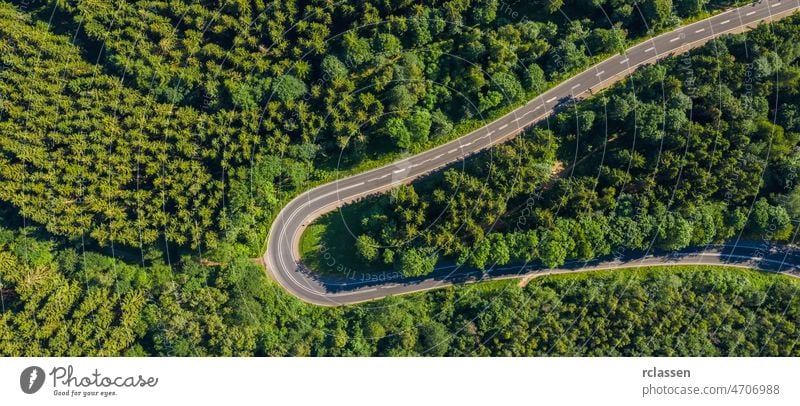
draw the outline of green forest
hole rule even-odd
[[[286,356],[442,356],[616,356],[800,356],[800,282],[790,277],[719,267],[669,267],[541,277],[522,287],[517,281],[487,282],[385,299],[375,303],[335,308],[316,307],[298,301],[267,280],[261,266],[235,259],[216,267],[203,267],[187,260],[180,273],[173,273],[165,263],[145,270],[105,256],[60,249],[27,233],[0,232],[0,269],[3,275],[3,297],[5,310],[0,318],[0,356],[152,355],[165,356]]]
[[[502,355],[797,355],[797,282],[784,277],[720,268],[653,269],[541,278],[522,287],[511,281],[450,288],[345,308],[320,308],[298,301],[269,280],[258,261],[272,217],[292,197],[314,185],[457,137],[630,43],[739,2],[716,0],[537,0],[511,4],[493,0],[349,2],[309,1],[228,1],[224,2],[33,0],[0,3],[0,356]],[[715,241],[743,230],[787,241],[800,206],[793,175],[797,166],[796,56],[800,56],[798,18],[747,34],[726,38],[692,53],[693,86],[680,71],[681,57],[645,70],[619,86],[507,144],[468,161],[466,171],[447,171],[394,193],[399,206],[372,199],[357,244],[363,266],[395,266],[409,274],[424,274],[436,261],[430,247],[446,247],[442,256],[478,267],[520,259],[554,265],[568,258],[590,258],[620,247],[645,247],[649,238],[664,248]],[[401,250],[371,249],[413,235],[451,197],[450,217]],[[560,164],[570,169],[571,177],[558,176]],[[570,153],[585,159],[571,166]],[[598,237],[609,246],[589,244]]]
[[[182,1],[73,1],[29,1],[16,5],[0,2],[0,95],[0,149],[0,201],[16,209],[22,217],[59,236],[125,249],[146,264],[147,250],[206,253],[218,249],[222,243],[247,245],[251,256],[259,255],[272,217],[288,198],[343,171],[445,140],[481,123],[495,111],[514,106],[562,77],[589,65],[594,57],[618,50],[627,41],[679,23],[680,18],[730,5],[719,1],[682,2],[674,8],[670,0],[643,3],[639,13],[635,0],[574,1],[542,14],[541,7],[559,3],[541,0],[512,6],[495,0],[481,1],[460,0],[415,4],[411,2],[229,1],[219,5]]]
[[[516,139],[416,183],[325,215],[305,238],[305,255],[310,263],[324,268],[324,261],[314,260],[321,247],[344,262],[344,246],[355,246],[357,256],[350,267],[364,270],[392,267],[408,277],[431,273],[439,260],[482,269],[510,263],[533,263],[555,268],[570,260],[587,260],[624,251],[673,250],[722,242],[735,237],[793,243],[797,229],[791,219],[800,219],[800,185],[796,182],[800,164],[798,159],[800,88],[800,33],[796,17],[787,22],[759,28],[746,35],[726,36],[690,53],[642,68],[629,78],[600,95],[562,111]],[[341,232],[343,221],[354,236]]]

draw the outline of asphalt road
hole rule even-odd
[[[282,209],[272,224],[263,261],[271,277],[291,294],[309,303],[332,306],[356,303],[396,295],[489,278],[521,277],[530,274],[574,272],[639,266],[679,264],[726,264],[782,272],[795,267],[800,261],[791,254],[786,267],[777,268],[781,250],[763,253],[762,245],[748,242],[730,247],[711,247],[701,252],[685,252],[684,256],[675,257],[675,253],[628,259],[609,259],[587,263],[572,263],[562,269],[529,271],[527,267],[496,268],[487,273],[452,267],[438,268],[434,274],[422,279],[401,279],[392,274],[380,274],[369,280],[321,276],[303,266],[300,261],[299,240],[305,228],[320,216],[356,199],[388,190],[402,183],[406,183],[461,160],[465,157],[511,139],[526,128],[547,118],[561,100],[571,97],[578,99],[587,97],[628,76],[639,67],[701,45],[719,35],[745,31],[764,21],[771,21],[790,15],[800,7],[800,0],[784,1],[763,1],[734,9],[661,35],[630,48],[625,55],[615,55],[574,76],[506,115],[456,140],[389,165],[335,181],[310,190],[295,198]],[[725,256],[726,250],[731,250],[731,255]]]

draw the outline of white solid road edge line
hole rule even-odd
[[[332,192],[323,196],[318,197],[312,200],[318,200],[321,198],[331,194],[362,185],[365,183],[361,181],[361,183],[345,187],[338,190]],[[315,290],[310,290],[304,287],[299,285],[297,281],[289,274],[283,274],[294,281],[296,285],[304,290],[317,294],[322,293],[322,292]],[[270,256],[268,256],[269,252],[269,248],[264,255],[266,257],[265,263],[275,265],[272,260],[274,259]],[[781,2],[776,2],[778,3],[768,5],[770,7],[776,7],[781,5]],[[771,17],[769,18],[762,18],[759,20],[766,20],[771,21],[774,19]],[[787,10],[780,13],[782,14],[791,11],[797,11],[793,9],[791,10]],[[627,57],[626,59],[619,63],[624,63],[628,61]],[[380,178],[384,178],[390,175],[388,173]],[[277,269],[273,267],[268,266],[268,267],[274,269],[277,273]],[[285,225],[288,225],[289,222],[284,222]],[[281,212],[285,211],[282,208]],[[273,230],[271,230],[270,233],[271,235]],[[292,255],[296,254],[293,251]],[[331,301],[330,303],[336,303]],[[738,9],[741,10],[741,8]],[[734,11],[736,10],[731,10]]]

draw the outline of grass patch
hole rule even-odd
[[[325,224],[311,224],[304,232],[301,237],[300,244],[300,251],[302,259],[309,258],[319,252],[323,245],[322,239],[326,229]]]
[[[679,278],[685,278],[697,273],[705,273],[704,277],[711,285],[716,285],[718,280],[732,277],[740,279],[742,283],[758,289],[767,289],[775,283],[790,283],[800,287],[800,280],[787,275],[731,266],[719,265],[673,265],[669,266],[652,266],[633,268],[584,272],[569,274],[562,274],[546,275],[532,279],[528,285],[535,284],[550,284],[563,285],[586,281],[590,279],[594,282],[635,278],[644,280],[672,276]]]
[[[729,291],[733,288],[733,294],[738,294],[742,291],[766,291],[782,285],[800,288],[800,279],[787,275],[725,265],[675,265],[673,266],[654,266],[608,270],[544,275],[533,278],[523,287],[517,286],[521,278],[485,281],[473,284],[452,286],[445,288],[460,293],[467,291],[485,293],[494,293],[509,289],[523,289],[549,287],[560,292],[577,294],[585,291],[588,285],[597,287],[612,284],[634,288],[640,288],[643,283],[656,281],[660,284],[683,284],[698,280],[704,281],[703,286],[694,285],[695,291]],[[429,292],[412,293],[410,296],[424,295]]]
[[[355,256],[355,242],[358,235],[362,234],[361,219],[365,218],[374,207],[371,198],[359,202],[347,205],[340,209],[323,215],[305,230],[300,239],[300,254],[305,265],[322,274],[346,276],[356,276],[385,271],[392,269],[391,265],[382,264],[379,260],[374,264],[365,264]]]

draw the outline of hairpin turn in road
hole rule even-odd
[[[766,21],[773,21],[793,14],[800,6],[800,0],[782,1],[762,0],[676,29],[633,46],[623,55],[615,55],[574,76],[504,116],[456,140],[392,164],[328,183],[305,192],[288,203],[281,211],[272,224],[263,261],[271,277],[292,295],[312,304],[331,306],[349,304],[471,281],[517,277],[532,275],[656,265],[697,264],[725,264],[778,272],[793,273],[800,258],[786,248],[768,247],[752,242],[710,247],[701,251],[685,251],[625,259],[612,259],[568,264],[561,268],[532,270],[522,266],[498,268],[483,272],[448,266],[438,268],[434,273],[423,278],[373,281],[349,280],[343,277],[321,276],[302,265],[299,250],[299,240],[305,228],[320,216],[356,199],[388,190],[402,183],[406,183],[460,160],[465,157],[511,139],[526,128],[547,118],[563,100],[587,97],[625,78],[641,65],[653,63],[659,59],[687,51],[723,34],[744,32]]]

